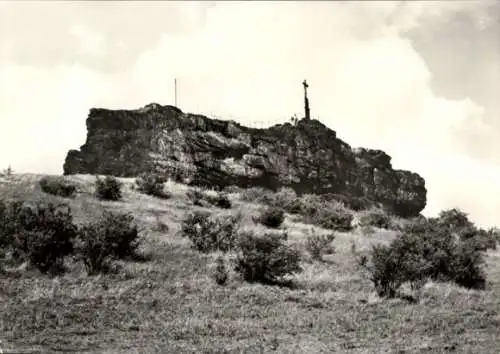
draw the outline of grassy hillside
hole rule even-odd
[[[116,273],[88,276],[81,264],[68,260],[69,271],[61,276],[49,277],[23,264],[0,277],[0,346],[4,351],[39,350],[43,352],[149,353],[329,353],[335,352],[344,353],[498,353],[500,346],[500,251],[486,251],[486,271],[488,282],[486,290],[468,290],[449,283],[428,282],[420,291],[418,302],[410,302],[402,298],[384,299],[377,296],[368,277],[358,265],[352,252],[353,246],[359,252],[369,251],[373,244],[388,243],[397,236],[395,231],[357,227],[348,232],[335,232],[334,253],[315,261],[306,256],[302,261],[303,272],[294,276],[295,287],[282,287],[244,282],[234,270],[230,267],[228,285],[218,286],[212,276],[218,255],[229,261],[235,254],[210,253],[203,254],[193,250],[188,239],[180,235],[181,222],[189,211],[204,210],[214,214],[243,214],[241,228],[260,233],[266,230],[264,226],[256,223],[253,218],[262,206],[256,203],[243,201],[238,193],[229,194],[232,209],[193,205],[186,194],[189,189],[183,185],[167,182],[165,188],[172,194],[169,199],[161,199],[139,193],[134,186],[134,179],[119,179],[123,184],[123,198],[119,201],[99,201],[94,196],[94,176],[81,175],[64,177],[78,186],[75,198],[61,198],[42,192],[38,183],[42,175],[15,175],[0,180],[0,199],[14,198],[30,201],[48,201],[69,203],[77,225],[96,218],[105,210],[132,212],[141,231],[141,251],[148,256],[145,261],[118,261],[119,269]],[[293,215],[287,214],[279,232],[288,231],[287,243],[297,245],[306,255],[305,240],[310,233],[323,234],[331,232],[315,225],[305,224]],[[356,221],[363,214],[352,212]]]

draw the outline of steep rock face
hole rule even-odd
[[[426,201],[425,181],[418,175],[407,171],[392,169],[390,157],[382,151],[359,148],[354,149],[336,137],[336,133],[316,120],[300,120],[296,126],[288,123],[264,129],[254,129],[242,126],[234,122],[211,119],[204,116],[184,113],[175,107],[152,104],[136,110],[119,110],[91,109],[87,121],[87,142],[78,150],[69,150],[64,165],[64,174],[107,174],[124,177],[132,177],[144,172],[154,172],[179,177],[193,185],[208,185],[220,187],[233,184],[243,187],[260,186],[275,189],[284,186],[292,187],[297,193],[336,194],[346,200],[360,198],[382,206],[388,210],[404,216],[416,215],[425,207]]]

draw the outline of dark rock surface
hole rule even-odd
[[[86,142],[79,150],[69,150],[64,165],[64,174],[106,174],[123,177],[134,177],[144,172],[155,172],[179,178],[192,185],[207,185],[218,187],[234,184],[242,187],[259,186],[275,189],[284,186],[292,187],[298,193],[335,194],[346,200],[359,198],[381,206],[388,210],[404,216],[415,216],[425,207],[426,201],[425,181],[417,174],[407,171],[393,169],[388,155],[382,151],[359,148],[353,149],[337,137],[335,132],[316,120],[300,120],[296,126],[289,123],[274,126],[267,129],[254,129],[242,126],[235,122],[210,119],[201,115],[183,113],[177,107],[149,104],[143,108],[135,110],[123,110],[91,109],[86,123],[88,132]]]

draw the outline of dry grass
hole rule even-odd
[[[421,353],[497,353],[500,346],[500,251],[489,251],[487,255],[489,287],[486,291],[465,290],[450,284],[429,283],[422,289],[419,303],[410,303],[402,299],[382,300],[374,294],[370,283],[359,270],[351,253],[352,242],[361,251],[368,250],[373,243],[390,241],[396,232],[376,229],[367,234],[358,229],[350,233],[337,233],[333,244],[337,253],[324,257],[324,262],[303,262],[304,271],[296,277],[297,287],[293,289],[243,283],[232,270],[227,286],[218,286],[210,276],[218,254],[201,255],[190,249],[188,241],[178,235],[179,224],[186,212],[195,209],[187,199],[185,186],[167,182],[166,189],[172,193],[172,199],[162,200],[141,194],[131,189],[135,179],[120,179],[124,184],[123,201],[101,202],[92,197],[94,176],[76,176],[66,177],[78,185],[79,194],[70,201],[42,194],[36,182],[43,176],[29,175],[16,175],[7,183],[0,184],[0,196],[21,197],[32,202],[41,198],[70,203],[79,222],[95,217],[103,209],[128,211],[134,214],[143,230],[145,251],[151,253],[151,261],[139,263],[125,262],[117,274],[89,277],[76,265],[64,276],[52,279],[26,269],[18,277],[8,276],[0,279],[0,338],[3,351],[39,350],[43,352],[153,353],[258,353],[275,351],[279,353]],[[232,210],[206,209],[218,214],[244,212],[242,227],[264,232],[265,228],[252,222],[252,215],[258,212],[260,206],[233,200]],[[290,243],[301,243],[312,227],[319,233],[332,232],[296,222],[288,215],[282,227],[288,232]],[[162,232],[154,228],[159,220],[168,226],[168,231]],[[228,254],[224,258],[229,262],[234,255]]]

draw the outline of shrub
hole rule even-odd
[[[13,201],[7,202],[0,199],[0,251],[12,246],[15,234],[17,233],[20,228],[19,217],[23,208],[23,203],[19,201]]]
[[[152,228],[153,231],[155,231],[163,233],[167,233],[170,229],[168,225],[162,221],[159,215],[155,215],[155,223]]]
[[[441,212],[435,222],[438,227],[444,228],[453,234],[457,236],[460,240],[468,242],[469,247],[473,247],[480,251],[485,251],[489,249],[496,249],[497,244],[494,233],[476,227],[473,222],[468,219],[468,215],[464,212],[456,208],[447,210]]]
[[[487,231],[488,235],[489,238],[495,242],[495,246],[494,249],[496,249],[496,247],[500,242],[500,229],[495,227],[492,227]]]
[[[391,220],[390,216],[386,214],[383,210],[377,209],[371,209],[362,214],[359,221],[360,226],[371,226],[384,229],[391,229]]]
[[[280,227],[284,220],[285,216],[283,209],[275,207],[269,207],[262,211],[259,216],[254,221],[258,222],[267,227],[276,228]]]
[[[331,243],[332,243],[336,236],[332,233],[324,235],[319,235],[314,232],[310,235],[309,235],[306,241],[306,248],[309,253],[313,259],[318,260],[322,259],[323,255],[328,254],[333,254],[335,250]]]
[[[452,281],[461,286],[475,288],[483,288],[485,283],[485,276],[482,268],[483,262],[482,254],[473,238],[464,240],[458,238],[452,234],[449,228],[444,224],[440,224],[433,221],[427,221],[412,225],[414,232],[404,234],[394,240],[387,246],[375,246],[371,253],[371,266],[365,266],[370,272],[372,281],[379,295],[391,297],[403,282],[421,283],[428,279],[439,281]]]
[[[469,229],[474,227],[474,224],[468,219],[468,215],[464,212],[456,208],[444,210],[439,213],[437,220],[436,220],[439,226],[447,228],[453,232],[460,232],[461,230],[469,228]]]
[[[192,243],[193,248],[203,253],[207,253],[218,250],[226,252],[234,248],[236,239],[236,229],[241,219],[241,215],[231,216],[227,217],[211,218],[208,213],[196,212],[188,215],[182,222],[181,228],[183,236],[188,237]]]
[[[373,235],[375,233],[375,229],[371,226],[367,226],[365,225],[360,227],[361,235],[366,236],[364,237],[369,237]]]
[[[252,187],[246,189],[241,192],[240,198],[242,201],[253,202],[268,203],[271,201],[272,195],[272,191],[265,189],[261,187]]]
[[[275,207],[279,207],[285,209],[285,210],[292,209],[292,207],[296,202],[298,198],[296,192],[292,188],[286,187],[282,187],[273,195],[272,195],[271,199],[268,204]]]
[[[372,250],[371,255],[372,268],[370,269],[371,273],[371,277],[370,278],[374,285],[376,291],[379,296],[393,298],[396,294],[397,289],[404,283],[403,269],[401,267],[401,259],[395,256],[393,248],[381,245],[375,245]]]
[[[451,269],[450,276],[451,280],[461,286],[468,288],[484,289],[486,281],[486,277],[483,270],[484,260],[482,253],[473,245],[469,244],[468,240],[457,245],[452,254],[450,268]]]
[[[108,200],[115,201],[121,199],[122,195],[121,194],[121,190],[122,184],[115,178],[110,176],[106,176],[103,180],[96,176],[96,197],[101,200]]]
[[[284,244],[278,237],[267,234],[263,236],[256,236],[251,233],[244,233],[239,236],[239,253],[236,259],[235,271],[242,275],[244,279],[249,282],[274,283],[282,281],[284,276],[303,271],[300,265],[300,254],[298,250],[290,246]]]
[[[38,203],[34,208],[25,205],[18,209],[19,213],[13,223],[18,224],[14,226],[13,244],[13,254],[15,258],[29,261],[43,273],[57,273],[63,271],[63,265],[64,257],[73,252],[73,242],[77,232],[77,227],[74,225],[70,208],[66,205],[62,204],[58,205]]]
[[[453,281],[459,285],[466,287],[477,288],[483,288],[485,281],[485,276],[482,268],[483,262],[483,256],[475,238],[465,239],[458,239],[451,233],[449,229],[440,225],[422,235],[417,235],[421,245],[421,254],[424,259],[429,265],[427,272],[432,279],[447,281]]]
[[[225,193],[221,192],[217,192],[215,196],[209,195],[204,196],[206,201],[211,204],[217,207],[224,209],[229,209],[233,206],[231,202]]]
[[[223,257],[218,257],[216,260],[216,268],[214,274],[214,278],[217,284],[220,285],[224,285],[227,283],[228,277],[228,272]]]
[[[144,174],[135,180],[136,184],[139,191],[145,194],[153,196],[164,199],[167,199],[171,197],[170,193],[164,191],[164,184],[166,181],[164,177],[158,175],[150,174]]]
[[[96,222],[86,224],[79,230],[75,245],[76,254],[78,259],[82,261],[89,275],[108,272],[110,268],[111,261],[115,259],[128,259],[137,257],[137,249],[140,242],[136,225],[134,224],[132,215],[126,214],[119,214],[105,211]]]
[[[337,201],[327,201],[323,200],[321,195],[311,194],[304,194],[298,199],[301,203],[301,212],[305,214],[310,214],[315,213],[318,209],[322,207],[326,207],[338,203]]]
[[[134,220],[134,218],[131,214],[123,213],[118,213],[105,211],[96,223],[96,226],[103,235],[106,245],[115,258],[122,259],[129,259],[137,257],[137,250],[140,244],[140,239],[137,225]]]
[[[243,193],[244,189],[236,185],[229,185],[225,187],[224,186],[223,190],[225,193],[232,194]]]
[[[321,195],[320,196],[321,200],[325,202],[339,202],[343,204],[348,208],[355,211],[359,211],[366,210],[373,206],[375,203],[367,198],[363,197],[358,197],[350,196],[348,197],[343,195],[332,193],[326,193]]]
[[[496,236],[493,232],[482,229],[477,229],[473,230],[469,230],[464,232],[460,234],[461,239],[465,241],[470,240],[472,244],[477,250],[482,251],[486,251],[489,249],[495,250],[497,247],[497,240]]]
[[[75,248],[78,259],[82,261],[89,276],[100,273],[107,273],[110,269],[110,263],[114,256],[113,248],[108,247],[110,242],[106,238],[108,235],[102,229],[102,224],[98,223],[84,225],[79,231],[78,237],[75,243]]]
[[[348,231],[352,229],[353,215],[347,211],[343,210],[337,210],[319,209],[316,213],[306,216],[306,222],[312,223],[327,229],[338,231]]]
[[[62,197],[73,197],[76,192],[76,186],[73,184],[60,177],[44,177],[38,182],[43,192],[54,195]]]
[[[306,194],[301,197],[297,197],[294,199],[289,199],[288,202],[282,201],[282,207],[288,212],[292,214],[311,215],[317,212],[317,211],[324,202],[322,201],[320,196],[312,194]]]
[[[423,217],[417,217],[412,219],[407,223],[403,225],[402,229],[402,233],[411,234],[424,234],[429,232],[432,233],[438,226],[436,218],[427,218]]]
[[[308,194],[296,199],[287,205],[287,212],[296,213],[303,215],[303,220],[305,223],[318,225],[324,228],[340,231],[348,231],[352,229],[353,216],[345,207],[343,203],[334,200],[326,201],[319,196],[311,194]]]

